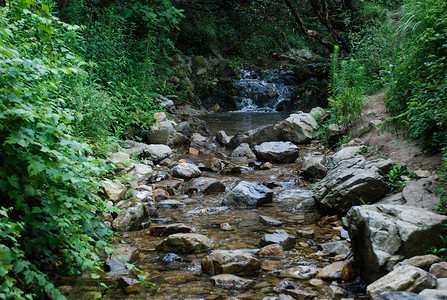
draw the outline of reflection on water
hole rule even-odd
[[[286,118],[290,115],[290,112],[245,112],[238,111],[234,112],[229,112],[214,114],[205,114],[198,117],[206,122],[211,132],[215,133],[223,129],[228,135],[235,135],[236,133],[251,130],[263,126],[273,124]]]

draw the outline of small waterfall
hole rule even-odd
[[[298,89],[298,82],[292,70],[260,70],[256,71],[245,71],[240,74],[241,79],[234,82],[238,90],[237,102],[237,106],[240,111],[255,112],[260,112],[283,111],[290,107],[291,100],[295,95]]]

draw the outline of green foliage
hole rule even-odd
[[[417,139],[424,149],[428,151],[438,151],[447,146],[447,74],[446,70],[447,48],[447,3],[442,0],[431,0],[425,1],[407,0],[404,7],[405,15],[400,22],[400,30],[399,34],[401,42],[399,49],[396,55],[396,60],[390,71],[390,88],[386,102],[388,108],[394,116],[391,120],[396,122],[400,126],[407,129],[410,137]]]
[[[436,190],[436,194],[440,196],[440,203],[435,206],[435,210],[443,214],[447,214],[447,149],[444,149],[444,158],[445,162],[442,165],[440,169],[439,180],[441,183],[441,187],[440,187]]]
[[[400,191],[404,188],[406,183],[402,176],[409,175],[410,173],[406,166],[400,165],[395,167],[386,175],[387,179],[387,185],[390,190]]]
[[[330,93],[329,104],[331,115],[331,122],[343,127],[347,126],[360,117],[362,111],[365,94],[364,68],[358,66],[353,59],[347,61],[343,60],[340,64],[338,60],[339,47],[337,45],[334,50],[333,59],[330,71],[330,80],[329,89]]]
[[[91,149],[73,138],[70,124],[74,117],[72,111],[66,108],[67,100],[64,96],[62,83],[79,75],[82,63],[66,46],[63,41],[75,38],[75,27],[61,22],[50,14],[50,8],[44,1],[10,0],[0,11],[0,68],[2,75],[0,81],[1,112],[0,117],[0,196],[1,200],[0,215],[0,298],[7,299],[43,298],[44,294],[50,293],[57,299],[64,299],[48,280],[44,272],[54,265],[61,273],[76,274],[83,270],[99,268],[99,252],[107,246],[106,238],[111,235],[111,230],[103,224],[103,212],[112,209],[95,194],[98,190],[98,180],[107,170],[105,163],[89,156]]]

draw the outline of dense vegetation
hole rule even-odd
[[[98,196],[98,182],[109,169],[107,163],[91,155],[104,152],[102,145],[118,138],[137,138],[138,132],[150,125],[153,112],[160,109],[157,100],[159,94],[179,94],[187,101],[185,89],[190,87],[187,76],[174,71],[174,60],[187,61],[186,56],[199,55],[230,58],[235,66],[258,65],[263,67],[274,61],[277,53],[283,53],[293,48],[310,50],[323,56],[329,56],[337,45],[331,72],[330,107],[333,111],[332,121],[346,126],[359,115],[364,95],[382,89],[388,90],[387,105],[398,125],[409,129],[410,136],[417,139],[427,151],[439,151],[447,146],[446,54],[447,50],[447,4],[442,0],[303,1],[223,1],[159,0],[153,1],[73,0],[9,0],[0,2],[0,91],[1,95],[0,130],[0,298],[31,298],[50,293],[57,298],[60,294],[47,279],[46,273],[55,272],[73,274],[89,269],[95,271],[112,232],[102,224],[103,212],[112,210]]]

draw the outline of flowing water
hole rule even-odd
[[[340,231],[333,227],[340,224],[324,223],[318,225],[321,216],[315,206],[310,191],[311,185],[298,176],[299,164],[276,164],[269,170],[255,170],[249,166],[250,159],[232,159],[231,161],[243,167],[241,175],[221,175],[211,172],[204,172],[202,176],[219,178],[227,187],[227,192],[241,180],[264,183],[273,186],[274,194],[273,203],[254,209],[233,209],[220,205],[226,193],[208,195],[196,194],[188,196],[179,193],[169,199],[181,201],[185,206],[173,209],[160,209],[158,219],[169,223],[182,223],[192,228],[193,232],[202,234],[214,240],[214,249],[259,249],[259,242],[266,233],[271,233],[276,229],[282,229],[297,238],[295,248],[286,252],[286,258],[278,259],[262,259],[262,268],[258,275],[249,277],[257,282],[255,286],[248,290],[231,290],[214,287],[210,281],[210,275],[201,273],[201,259],[207,254],[179,254],[184,261],[167,263],[163,262],[164,253],[155,250],[156,246],[166,237],[151,236],[148,229],[128,232],[118,234],[119,239],[139,248],[139,260],[135,263],[157,290],[146,289],[136,294],[127,294],[116,285],[116,278],[106,273],[100,280],[109,286],[107,290],[99,285],[98,281],[89,279],[88,273],[82,277],[65,277],[56,281],[56,286],[73,287],[67,295],[70,299],[91,299],[97,291],[101,291],[104,299],[226,299],[233,297],[240,299],[268,299],[280,295],[272,289],[280,282],[289,279],[301,285],[302,289],[316,293],[318,299],[339,299],[343,297],[336,289],[344,288],[347,283],[291,279],[280,275],[280,271],[296,266],[305,265],[321,268],[329,264],[328,258],[319,255],[317,244],[340,240]],[[284,119],[287,115],[275,111],[273,106],[268,109],[256,109],[254,103],[250,108],[242,111],[203,117],[213,132],[223,129],[230,135]],[[247,73],[245,82],[239,83],[247,89],[257,90],[261,86],[267,86],[262,93],[273,88],[270,84],[278,84],[266,75],[260,82]],[[260,222],[260,215],[270,216],[282,222],[280,227],[268,227]],[[301,147],[301,157],[318,152],[317,146]],[[201,155],[186,157],[199,164],[209,158]],[[290,92],[289,88],[282,89],[276,85],[275,90]],[[248,94],[243,94],[239,101],[247,101]],[[229,150],[219,149],[227,154]]]

